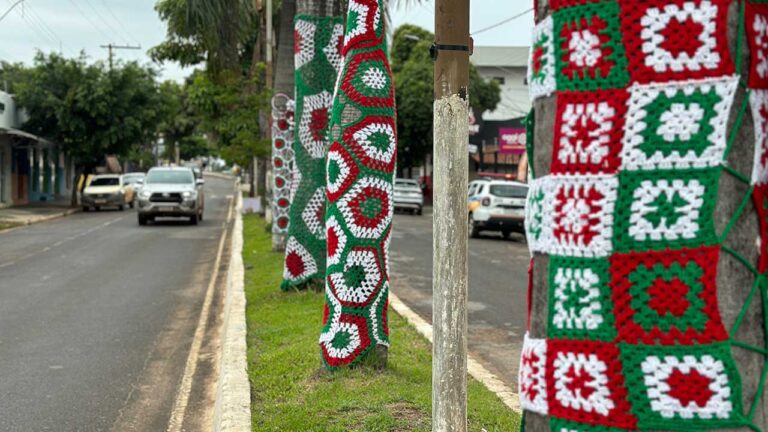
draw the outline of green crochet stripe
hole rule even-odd
[[[550,431],[553,432],[622,432],[622,430],[603,426],[583,424],[552,417],[550,417]]]
[[[313,157],[307,149],[306,144],[301,142],[301,124],[306,111],[305,100],[309,96],[318,100],[324,95],[332,96],[337,73],[324,49],[336,41],[332,41],[334,25],[343,23],[342,17],[325,17],[302,15],[297,15],[295,19],[296,23],[303,21],[315,25],[314,50],[313,59],[300,67],[295,71],[296,99],[294,140],[295,166],[301,178],[291,207],[288,239],[293,238],[307,250],[316,264],[317,272],[297,278],[285,278],[281,286],[284,291],[299,288],[306,288],[307,282],[315,281],[322,284],[325,278],[326,245],[322,213],[319,217],[320,230],[310,231],[310,227],[306,222],[306,210],[317,198],[317,191],[323,189],[325,184],[325,157]],[[316,130],[316,134],[323,137],[327,136],[328,118],[331,114],[326,111],[324,120],[322,116],[312,116],[311,121],[313,127],[322,126],[322,129]],[[320,152],[327,152],[327,139]],[[325,200],[323,195],[321,202],[323,206]]]
[[[607,342],[613,341],[616,335],[613,306],[611,295],[609,268],[610,264],[607,259],[591,259],[567,258],[552,256],[549,265],[549,305],[548,336],[552,338],[597,340]]]
[[[591,91],[601,89],[624,88],[629,80],[629,75],[620,26],[619,13],[619,5],[614,1],[599,3],[592,3],[559,10],[553,13],[556,77],[556,90],[568,90]],[[580,66],[573,61],[566,36],[573,30],[588,30],[592,31],[594,35],[608,40],[598,46],[603,56],[594,67]],[[583,26],[586,21],[587,27]]]
[[[715,232],[713,218],[717,198],[720,167],[710,169],[690,169],[639,171],[627,171],[619,174],[619,193],[614,218],[614,251],[625,252],[674,249],[714,245],[718,243],[718,238]]]

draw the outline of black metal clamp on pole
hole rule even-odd
[[[468,52],[471,56],[473,52],[473,41],[470,37],[470,45],[463,45],[441,44],[433,43],[430,49],[430,57],[432,58],[433,62],[438,60],[439,51],[461,51]]]

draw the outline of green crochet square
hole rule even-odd
[[[614,215],[614,252],[624,252],[673,249],[717,244],[718,240],[715,231],[712,217],[716,204],[720,167],[709,169],[687,169],[626,172],[619,173],[619,193]]]
[[[600,3],[591,3],[562,9],[553,13],[556,76],[557,90],[573,90],[588,91],[600,89],[623,88],[630,81],[620,26],[619,7],[616,1],[608,1]]]
[[[643,346],[620,344],[621,359],[633,414],[638,418],[638,430],[694,430],[741,426],[747,422],[742,413],[741,383],[738,370],[731,356],[729,343],[718,343],[709,345],[685,346]]]
[[[624,430],[598,425],[583,424],[552,417],[550,417],[550,428],[551,432],[621,432]]]
[[[616,333],[614,326],[613,311],[610,286],[609,263],[608,259],[589,259],[556,257],[552,256],[549,267],[549,303],[548,336],[552,338],[597,340],[608,342],[614,340]]]

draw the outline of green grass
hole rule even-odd
[[[0,221],[0,231],[13,228],[20,226],[22,225],[18,223]]]
[[[244,223],[247,309],[249,374],[252,391],[253,431],[431,431],[431,348],[428,342],[391,310],[390,316],[391,344],[388,368],[382,372],[364,368],[328,373],[322,368],[318,343],[322,317],[323,294],[310,292],[283,293],[279,290],[284,255],[271,252],[271,237],[263,220],[256,216],[245,216]],[[519,416],[510,410],[492,393],[476,381],[469,380],[469,423],[471,431],[518,431]]]

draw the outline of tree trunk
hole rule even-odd
[[[705,191],[716,192],[716,203],[709,213],[704,209],[696,230],[713,221],[715,234],[724,236],[724,242],[720,243],[714,238],[708,245],[722,246],[716,265],[716,276],[712,270],[715,266],[714,262],[703,270],[699,286],[716,281],[717,296],[714,310],[719,312],[724,333],[709,337],[693,346],[680,340],[681,336],[673,337],[674,341],[662,347],[657,338],[632,342],[632,346],[612,343],[622,338],[622,329],[616,323],[616,331],[620,334],[613,339],[589,345],[593,348],[587,356],[597,351],[594,347],[601,345],[615,345],[611,350],[620,358],[611,358],[607,369],[616,368],[623,383],[618,384],[629,396],[622,402],[627,404],[625,413],[639,421],[638,430],[695,430],[712,429],[732,431],[747,431],[744,418],[753,407],[752,425],[759,430],[768,431],[768,419],[761,381],[766,363],[764,353],[759,353],[731,344],[744,343],[765,350],[766,342],[764,308],[766,303],[765,288],[756,290],[757,294],[750,308],[743,308],[750,298],[750,293],[761,280],[745,264],[757,267],[762,255],[766,254],[765,237],[760,245],[761,221],[751,196],[752,190],[748,181],[753,169],[756,136],[753,127],[753,116],[749,109],[745,86],[738,86],[728,118],[726,130],[715,129],[715,133],[724,133],[726,138],[733,136],[733,147],[727,155],[727,167],[741,174],[744,178],[740,179],[725,170],[719,172],[719,181],[714,181]],[[552,313],[556,295],[569,295],[557,277],[567,273],[556,273],[554,269],[562,270],[565,266],[563,258],[549,256],[552,252],[537,250],[538,224],[542,212],[535,212],[533,204],[537,195],[537,181],[534,180],[529,199],[527,227],[529,243],[534,251],[529,299],[531,311],[529,332],[523,352],[523,362],[521,366],[526,377],[521,378],[521,397],[525,410],[525,432],[548,432],[552,430],[582,430],[574,426],[566,427],[562,421],[554,418],[564,417],[563,410],[553,414],[552,406],[557,404],[556,395],[550,392],[557,384],[551,370],[546,372],[546,385],[539,387],[534,364],[535,354],[541,353],[530,340],[547,340],[545,357],[550,357],[544,368],[554,368],[552,358],[569,346],[561,328],[547,315]],[[728,416],[732,422],[715,423],[696,414],[700,402],[691,402],[683,405],[701,423],[695,424],[678,416],[672,420],[644,423],[654,415],[651,408],[639,402],[639,394],[649,398],[650,393],[643,389],[647,382],[637,378],[643,376],[643,368],[647,367],[658,376],[661,366],[645,363],[642,367],[625,353],[632,353],[647,360],[652,354],[663,363],[677,355],[688,355],[686,362],[690,360],[700,361],[713,346],[723,347],[722,351],[715,350],[720,356],[713,354],[727,369],[719,377],[727,377],[731,389],[738,389],[740,376],[741,397],[732,399],[733,410]],[[539,179],[550,174],[555,167],[553,160],[553,143],[560,142],[556,132],[557,103],[561,94],[537,97],[532,106],[535,113],[534,141],[530,151],[529,162],[534,179]],[[622,297],[620,290],[628,286],[627,290],[635,289],[639,283],[628,274],[636,275],[640,273],[622,273],[626,267],[637,269],[645,265],[636,263],[653,253],[632,253],[631,260],[623,260],[620,253],[613,251],[609,261],[605,261],[610,283],[600,285],[608,291],[607,304]],[[749,56],[749,37],[744,37],[740,45],[737,41],[740,23],[739,2],[732,2],[728,11],[727,29],[718,25],[716,33],[720,36],[727,32],[727,43],[732,59],[739,64],[744,84],[751,68]],[[618,177],[618,199],[613,224],[614,233],[613,248],[617,246],[616,235],[622,232],[617,224],[622,217],[628,217],[629,211],[622,213],[621,207],[634,209],[637,201],[625,203],[621,198],[623,188],[632,186],[624,182],[628,176],[625,168],[621,168],[621,173]],[[643,299],[632,297],[632,302],[624,303],[625,309],[613,304],[606,315],[614,323],[634,319],[634,315],[627,318],[626,310],[637,306]],[[655,264],[654,271],[661,269],[669,274],[669,262],[677,262],[675,257],[680,255],[680,249],[673,246],[661,253],[668,264]],[[624,33],[624,46],[631,65],[633,56],[642,56],[641,50],[632,50],[627,41],[627,32],[641,34],[622,22],[621,29]],[[548,0],[539,0],[536,5],[537,23],[541,23],[551,14]],[[548,399],[538,409],[531,401],[527,389],[543,389]],[[693,251],[704,249],[704,244],[689,244],[688,267],[695,260]],[[661,287],[662,276],[656,277],[647,289],[648,297],[655,286]],[[624,132],[637,125],[637,118],[626,115],[624,119],[635,123],[625,125]],[[673,177],[685,169],[676,168],[657,175]],[[623,415],[613,412],[606,421],[609,425]],[[649,324],[662,333],[660,319]],[[644,184],[659,184],[653,177],[645,177]],[[665,363],[673,371],[678,371],[689,377],[688,373],[693,369],[683,371]],[[738,327],[729,342],[716,342],[729,339],[727,333]],[[711,314],[706,318],[715,327],[719,327]],[[693,166],[687,172],[695,173],[704,168]],[[651,351],[634,350],[638,346],[649,346]],[[736,325],[742,309],[745,309],[740,326]],[[595,415],[585,415],[580,419],[595,419]],[[692,327],[687,327],[691,335],[697,333]],[[741,120],[739,113],[743,108],[746,112]],[[682,99],[688,106],[692,105],[689,99]],[[559,30],[555,27],[553,35],[558,36]],[[716,74],[712,77],[721,77],[728,73]],[[543,209],[554,208],[543,203]],[[727,231],[733,218],[732,230]],[[585,175],[595,180],[596,175]],[[738,373],[727,372],[738,368]],[[630,76],[637,71],[629,69]],[[555,362],[566,357],[556,357]],[[712,2],[722,6],[724,2]],[[738,216],[743,204],[743,213]],[[673,296],[668,290],[665,295]],[[533,366],[524,368],[525,363]],[[695,36],[685,35],[693,40]],[[618,153],[624,143],[620,143]],[[629,110],[634,106],[628,103]],[[704,392],[710,391],[705,387]]]

